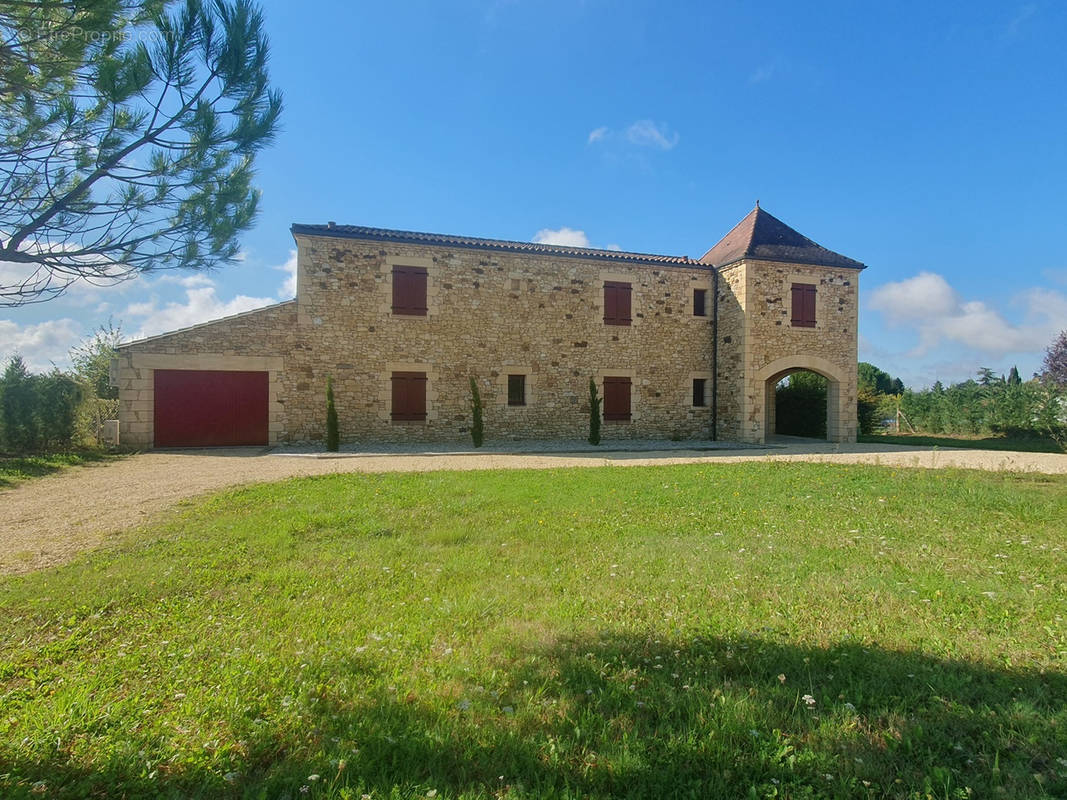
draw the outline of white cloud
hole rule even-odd
[[[605,249],[611,251],[622,251],[621,246],[615,243],[609,243]]]
[[[671,131],[667,123],[656,123],[648,119],[635,121],[625,130],[625,137],[631,144],[651,147],[663,150],[670,150],[679,143],[679,133]]]
[[[879,287],[872,292],[869,304],[871,308],[884,313],[892,324],[899,324],[908,320],[922,320],[933,316],[950,314],[959,307],[959,299],[954,290],[941,275],[925,271],[914,277],[898,282],[891,282]]]
[[[671,129],[667,123],[659,123],[646,119],[634,121],[620,132],[606,126],[601,126],[594,129],[587,136],[587,145],[615,143],[613,150],[618,148],[620,144],[623,148],[627,146],[644,147],[666,151],[675,147],[680,139],[679,134]]]
[[[285,300],[294,298],[296,294],[297,282],[297,251],[292,249],[286,262],[279,266],[274,267],[273,269],[286,273],[286,277],[278,292],[278,297]]]
[[[589,240],[584,231],[562,226],[559,230],[542,229],[537,232],[532,240],[534,243],[549,244],[574,247],[581,247],[585,248],[590,246]]]
[[[964,301],[940,274],[923,272],[912,278],[883,285],[872,292],[868,304],[870,308],[881,313],[891,327],[913,328],[919,336],[919,345],[908,354],[918,358],[947,343],[957,344],[988,357],[1037,352],[1044,348],[1067,317],[1067,296],[1050,289],[1030,289],[1019,294],[1014,302],[1024,308],[1024,321],[1019,324],[1011,323],[999,312],[982,301]]]
[[[775,65],[773,63],[760,66],[749,75],[748,84],[758,84],[769,80],[773,77],[775,70]]]
[[[271,305],[277,302],[275,298],[240,295],[225,301],[218,297],[214,285],[187,288],[185,302],[170,302],[160,305],[157,299],[130,304],[123,313],[123,320],[134,319],[138,327],[130,338],[137,339],[173,331],[216,319]]]
[[[85,327],[70,317],[28,325],[20,325],[9,319],[0,319],[0,369],[5,365],[10,357],[17,354],[22,356],[31,372],[44,372],[50,370],[54,364],[62,368],[69,364],[69,351],[84,335]]]
[[[1005,28],[1005,37],[1009,39],[1015,39],[1019,37],[1025,24],[1038,10],[1037,5],[1033,3],[1026,3],[1019,7],[1016,13]]]

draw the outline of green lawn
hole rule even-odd
[[[860,443],[898,444],[904,445],[966,448],[988,450],[1006,450],[1015,451],[1060,453],[1064,452],[1063,447],[1051,438],[1041,437],[976,436],[976,437],[940,435],[912,434],[874,434],[857,436]]]
[[[26,456],[10,456],[0,455],[0,488],[8,488],[24,480],[51,474],[70,467],[119,457],[105,451],[95,450],[83,450],[71,452]]]
[[[188,507],[162,527],[134,533],[126,545],[47,572],[0,579],[0,797],[697,798],[1027,798],[1067,796],[1067,484],[1064,478],[832,465],[755,463],[745,465],[334,476],[290,481],[225,493]]]

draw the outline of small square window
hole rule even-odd
[[[696,316],[702,317],[706,316],[706,298],[707,290],[703,289],[694,289],[693,296],[693,315]]]
[[[519,374],[508,375],[508,406],[526,406],[526,390],[525,375]]]
[[[706,407],[707,403],[706,388],[707,380],[703,378],[695,378],[692,382],[692,405],[695,407]]]

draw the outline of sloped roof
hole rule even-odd
[[[706,267],[705,263],[682,256],[658,255],[547,244],[470,237],[345,225],[293,224],[291,228],[293,235],[301,235],[346,238],[390,242],[452,246],[465,248],[598,259],[607,261],[671,266]]]
[[[865,269],[865,264],[827,249],[804,236],[761,208],[757,206],[699,260],[703,263],[718,268],[746,259],[751,259],[857,269]]]

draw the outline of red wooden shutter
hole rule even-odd
[[[391,377],[392,387],[392,409],[391,416],[393,420],[404,421],[421,421],[426,419],[426,374],[421,372],[394,372]]]
[[[605,377],[603,386],[604,400],[604,420],[609,421],[629,421],[631,417],[631,381],[629,377]]]
[[[631,325],[631,283],[622,282],[606,281],[604,285],[604,324],[619,325]]]
[[[392,310],[394,314],[426,316],[427,310],[427,270],[423,268],[398,266],[393,268],[393,301]]]
[[[626,325],[631,325],[631,287],[629,283],[619,284],[617,299],[617,324]]]
[[[809,284],[792,284],[791,294],[792,308],[792,325],[799,327],[815,327],[816,323],[816,286]]]

